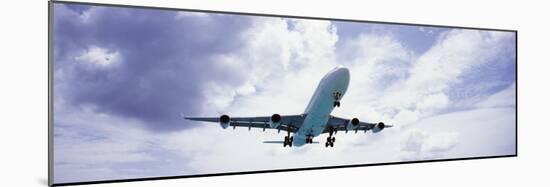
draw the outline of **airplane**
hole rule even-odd
[[[350,81],[350,72],[346,67],[338,66],[325,75],[321,80],[307,106],[304,113],[296,115],[284,115],[274,114],[270,116],[252,117],[234,117],[224,114],[219,117],[183,117],[188,120],[219,123],[224,130],[230,126],[234,127],[248,127],[249,131],[251,128],[272,129],[279,131],[283,130],[287,132],[287,136],[284,137],[284,141],[264,141],[264,143],[282,143],[283,147],[302,146],[306,144],[319,143],[313,141],[313,138],[325,133],[329,134],[325,143],[325,147],[333,147],[335,140],[334,135],[339,131],[355,131],[355,132],[372,130],[373,133],[377,133],[386,128],[392,127],[392,125],[387,125],[382,122],[376,123],[369,123],[360,121],[356,118],[349,119],[333,116],[330,114],[336,107],[340,107],[341,103],[340,101],[346,92]],[[294,133],[293,137],[290,133]]]

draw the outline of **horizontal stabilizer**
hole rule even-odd
[[[264,141],[263,143],[278,144],[282,144],[285,142],[283,141]]]

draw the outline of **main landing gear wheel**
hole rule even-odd
[[[331,126],[328,129],[328,133],[329,135],[326,140],[325,147],[333,147],[334,145],[335,140],[336,140],[334,136],[332,135],[336,134],[337,130],[337,129]]]
[[[335,101],[333,104],[333,107],[340,107],[340,102],[339,101]]]
[[[334,146],[335,138],[336,137],[327,137],[327,140],[325,144],[325,147],[330,147],[328,146],[332,147]]]
[[[335,138],[336,137],[329,137],[331,136],[327,137],[325,145],[325,147],[330,147],[328,146],[332,147],[334,146]]]
[[[283,147],[286,147],[288,145],[290,147],[292,147],[293,138],[292,136],[288,137],[290,136],[285,136],[284,138]]]
[[[283,147],[286,147],[288,145],[290,147],[292,147],[293,140],[293,136],[290,135],[290,131],[286,131],[289,132],[286,134],[288,135],[284,137]]]

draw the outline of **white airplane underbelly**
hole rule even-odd
[[[336,72],[322,80],[311,101],[306,109],[305,114],[307,115],[297,133],[295,134],[293,144],[296,146],[300,146],[306,144],[306,140],[307,136],[315,137],[320,135],[325,129],[325,127],[329,119],[330,115],[334,108],[334,102],[335,100],[333,96],[334,92],[339,92],[343,96],[347,89],[349,82],[349,74],[345,73]]]
[[[317,136],[322,133],[333,109],[333,100],[329,97],[320,97],[318,102],[307,115],[302,126],[298,132],[299,134]]]

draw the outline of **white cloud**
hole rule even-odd
[[[516,150],[515,145],[515,109],[514,107],[503,107],[499,108],[482,108],[450,113],[431,117],[423,119],[411,125],[407,129],[412,131],[417,130],[421,131],[426,134],[433,135],[443,133],[457,133],[459,143],[446,152],[441,154],[439,158],[452,158],[471,157],[486,156],[507,155],[514,154]],[[434,141],[435,144],[429,146],[432,150],[436,150],[442,147],[444,148],[452,145],[452,141]]]
[[[74,107],[63,105],[63,110],[56,109],[55,116],[63,116],[63,118],[56,118],[55,124],[54,157],[54,166],[56,171],[55,178],[55,182],[66,182],[84,180],[96,180],[113,179],[121,176],[111,176],[118,170],[112,167],[118,164],[126,164],[139,163],[147,161],[151,161],[155,159],[152,153],[143,150],[149,150],[156,138],[150,133],[143,129],[141,122],[127,118],[123,118],[95,112],[93,107],[88,106],[78,107]],[[144,167],[142,171],[147,171]]]
[[[349,89],[342,101],[344,107],[335,110],[334,114],[346,117],[357,117],[364,121],[372,121],[377,122],[381,121],[395,123],[395,121],[389,121],[396,111],[391,108],[385,108],[384,103],[380,102],[380,98],[384,97],[389,87],[394,84],[408,77],[408,70],[413,65],[412,62],[416,55],[410,50],[404,47],[402,43],[390,35],[380,34],[361,34],[357,38],[346,41],[343,45],[342,49],[338,51],[341,61],[340,63],[347,64],[351,72],[351,79]]]
[[[82,12],[73,11],[66,6],[61,4],[56,4],[55,7],[55,13],[56,19],[72,19],[76,18],[77,19],[82,23],[88,24],[94,21],[93,19],[95,18],[99,10],[100,11],[104,9],[101,7],[90,7],[86,10],[82,10]]]
[[[291,108],[291,112],[301,113],[321,76],[336,65],[334,61],[334,45],[337,40],[335,27],[326,21],[314,21],[292,20],[273,18],[262,18],[254,21],[253,26],[242,35],[248,40],[244,48],[232,53],[216,56],[215,60],[222,66],[226,67],[228,73],[245,76],[247,81],[242,84],[232,88],[215,82],[209,83],[204,91],[211,98],[224,104],[212,104],[210,111],[214,110],[231,112],[233,114],[250,115],[252,107],[256,112],[265,112],[265,115],[270,115],[275,112],[287,111]],[[226,91],[215,91],[220,88]],[[262,103],[272,103],[267,105]],[[305,91],[307,89],[312,91]]]
[[[432,35],[435,33],[436,28],[430,27],[418,27],[419,31],[427,34]]]
[[[476,107],[484,108],[493,107],[514,107],[516,103],[516,84],[514,83],[504,90],[501,91],[493,95],[489,96],[484,100],[480,102],[475,104]]]
[[[447,95],[453,85],[461,82],[461,77],[464,73],[485,63],[490,63],[492,58],[496,58],[497,52],[502,49],[502,42],[511,37],[510,35],[502,35],[494,32],[463,30],[452,30],[447,32],[443,32],[434,46],[425,53],[413,59],[412,66],[408,70],[406,78],[400,79],[386,89],[380,94],[381,98],[375,101],[374,106],[380,106],[380,111],[398,111],[396,116],[399,117],[401,112],[405,112],[418,115],[414,117],[407,115],[408,120],[402,119],[393,119],[401,122],[401,125],[407,125],[414,121],[431,115],[440,110],[449,106],[451,102]]]
[[[175,17],[176,19],[180,19],[189,17],[194,18],[208,18],[210,14],[208,13],[198,12],[194,12],[181,11],[177,12]]]
[[[420,111],[436,111],[445,108],[449,102],[448,98],[445,94],[441,93],[436,93],[438,94],[434,94],[426,96],[420,101],[416,104],[416,109]]]
[[[414,129],[406,133],[404,140],[402,144],[403,158],[405,160],[422,160],[429,159],[440,158],[459,143],[459,136],[457,132],[446,132],[432,133],[428,134],[417,129]]]
[[[90,46],[85,50],[81,52],[81,54],[75,57],[75,60],[80,62],[93,64],[98,66],[105,67],[112,65],[121,61],[121,57],[120,53],[116,50],[107,50],[109,49],[91,45],[93,46]]]

